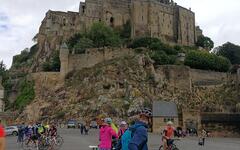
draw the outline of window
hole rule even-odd
[[[85,6],[82,6],[82,12],[84,15],[85,11]]]
[[[63,20],[63,26],[66,26],[66,22],[67,22],[65,18]]]
[[[112,16],[110,19],[110,24],[113,28],[114,26],[114,18]]]
[[[110,23],[113,23],[114,22],[114,18],[112,16],[110,19]]]

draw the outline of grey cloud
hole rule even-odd
[[[22,50],[27,47],[31,47],[34,43],[32,41],[32,37],[37,33],[42,20],[44,18],[45,14],[49,9],[53,10],[66,11],[70,10],[71,11],[78,11],[78,7],[81,0],[1,0],[0,9],[0,60],[4,60],[8,67],[10,67],[12,59],[12,56],[18,54]]]
[[[42,20],[49,9],[54,10],[67,11],[69,10],[74,11],[78,11],[79,4],[80,0],[0,0],[0,27],[0,48],[0,60],[4,60],[10,68],[12,56],[18,53],[26,47],[30,47],[33,43],[31,40],[33,36],[37,33]],[[240,35],[240,22],[238,18],[240,18],[240,0],[227,0],[229,1],[221,0],[174,0],[179,4],[184,6],[187,8],[191,7],[196,15],[196,21],[198,25],[200,25],[204,32],[204,34],[212,38],[217,46],[229,41],[240,44],[240,38],[237,36]]]

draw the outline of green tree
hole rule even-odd
[[[59,51],[55,51],[49,61],[47,61],[42,65],[43,71],[47,71],[48,73],[48,71],[52,72],[52,71],[56,72],[60,71],[60,64]]]
[[[123,26],[123,28],[120,33],[120,37],[123,39],[129,39],[131,36],[131,23],[129,19]]]
[[[6,66],[3,61],[0,61],[0,76],[3,76],[6,71]]]
[[[198,39],[196,43],[196,45],[207,49],[210,50],[214,47],[214,43],[211,39],[211,38],[205,36],[202,36],[198,37]]]
[[[20,86],[20,91],[16,99],[16,102],[14,104],[17,109],[21,109],[28,105],[34,98],[35,96],[34,87],[34,83],[33,81],[29,81],[26,79],[25,79],[21,81]]]
[[[152,59],[156,62],[153,64],[158,65],[163,65],[170,64],[174,64],[176,60],[176,56],[174,55],[168,55],[163,51],[155,51],[150,54],[151,59]]]
[[[103,23],[101,22],[97,22],[99,23],[94,23],[91,28],[89,32],[88,33],[88,38],[92,40],[96,47],[113,46],[113,47],[118,46],[121,44],[120,39],[118,35],[114,32],[112,28],[107,26]]]
[[[71,37],[69,37],[71,38],[67,40],[67,44],[69,49],[73,49],[76,43],[78,43],[78,42],[80,39],[81,38],[84,36],[80,33],[76,33],[78,34],[75,34]]]
[[[228,42],[224,44],[223,45],[218,47],[214,49],[214,53],[215,53],[220,56],[222,56],[228,58],[231,62],[233,64],[240,64],[240,46],[238,45],[233,44],[233,43]]]
[[[186,64],[184,65],[190,66],[192,68],[207,70],[211,70],[223,72],[227,72],[229,69],[231,65],[230,61],[226,58],[217,56],[217,55],[206,52],[196,51],[192,51],[188,53],[184,63]]]
[[[157,38],[147,37],[142,37],[134,39],[130,46],[128,47],[134,48],[138,48],[142,47],[149,48],[155,50],[159,49],[162,45],[162,44],[161,40]]]
[[[91,39],[84,37],[82,37],[74,46],[74,50],[76,54],[81,54],[86,52],[84,51],[88,48],[90,48],[94,47],[93,41]]]

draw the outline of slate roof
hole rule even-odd
[[[153,104],[153,117],[178,117],[178,113],[177,106],[174,102],[160,101],[154,101]]]

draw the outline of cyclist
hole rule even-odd
[[[56,137],[57,135],[57,128],[55,124],[54,123],[50,126],[49,131],[49,135],[52,137]]]
[[[37,126],[37,133],[39,138],[41,135],[46,135],[47,131],[45,127],[44,125],[43,127],[43,125],[39,123]]]
[[[133,131],[131,140],[130,140],[128,145],[128,149],[133,150],[148,150],[147,141],[148,143],[148,135],[147,131],[149,122],[150,124],[150,119],[152,115],[152,113],[150,109],[146,108],[144,109],[143,109],[139,115],[139,117],[138,121],[136,121],[134,125],[129,128]]]
[[[173,126],[173,122],[169,121],[168,120],[167,125],[164,130],[163,133],[163,144],[164,150],[167,150],[169,146],[171,146],[173,143],[173,138],[176,131],[174,127]]]
[[[111,126],[112,120],[111,118],[106,118],[105,117],[104,122],[101,127],[100,130],[100,142],[99,146],[100,150],[111,150],[112,146],[112,137],[114,137],[118,138],[118,137],[117,133],[113,130]]]

